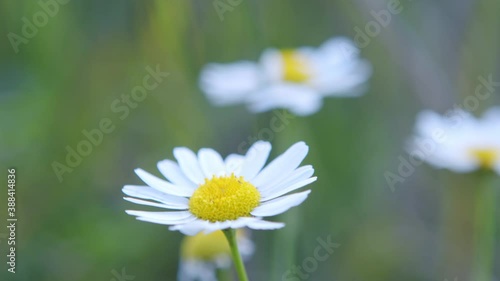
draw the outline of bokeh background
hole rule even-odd
[[[113,280],[112,270],[124,269],[137,280],[175,280],[181,234],[168,231],[164,226],[138,222],[123,212],[136,207],[122,199],[121,187],[126,184],[141,184],[132,169],[141,167],[158,175],[155,163],[171,156],[175,146],[212,147],[225,155],[237,151],[239,145],[268,127],[272,112],[254,115],[241,106],[218,108],[211,106],[197,86],[199,71],[207,63],[254,59],[267,47],[287,48],[306,45],[317,46],[329,38],[342,35],[353,38],[374,19],[373,12],[385,10],[391,1],[376,0],[288,1],[242,1],[220,17],[212,1],[162,0],[155,1],[75,0],[60,5],[58,12],[15,52],[7,34],[22,35],[23,17],[30,19],[42,9],[37,1],[0,0],[0,134],[1,164],[5,181],[7,167],[17,168],[17,274],[6,272],[6,240],[0,240],[0,280]],[[445,113],[474,93],[480,75],[499,82],[500,2],[495,0],[399,0],[402,10],[361,48],[361,54],[373,64],[374,72],[366,96],[353,99],[327,99],[323,109],[313,116],[292,119],[284,131],[272,135],[275,156],[300,139],[306,141],[312,149],[305,162],[314,165],[319,181],[312,186],[313,192],[305,203],[288,214],[273,219],[290,223],[283,230],[252,232],[258,250],[247,266],[252,280],[280,280],[283,273],[312,255],[318,245],[317,238],[330,236],[340,247],[309,276],[307,280],[469,280],[473,241],[474,179],[469,175],[455,175],[423,165],[391,191],[383,173],[397,171],[401,157],[407,158],[403,146],[412,132],[415,115],[425,108]],[[96,129],[103,118],[110,118],[116,127],[81,163],[59,181],[52,167],[54,161],[64,163],[68,146],[74,148],[84,137],[82,130]],[[171,74],[122,120],[109,108],[113,102],[142,82],[147,66],[158,66]],[[489,106],[500,103],[498,91],[473,110],[478,115]],[[6,184],[2,184],[0,217],[3,225],[6,217]],[[496,276],[500,278],[500,246],[496,245]]]

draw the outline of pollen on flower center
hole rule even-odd
[[[481,166],[482,167],[488,169],[492,169],[497,161],[500,160],[500,151],[495,149],[473,149],[469,152],[471,153],[473,157],[475,157]]]
[[[304,82],[308,80],[310,76],[309,74],[307,60],[297,52],[293,50],[282,50],[281,54],[283,62],[283,79],[288,81],[297,82]]]
[[[217,177],[215,176],[211,179],[206,179],[204,184],[200,185],[195,191],[189,201],[189,209],[196,217],[213,222],[231,220],[235,220],[241,217],[250,216],[250,212],[259,205],[261,196],[257,188],[250,183],[244,180],[243,177],[237,177],[233,175],[229,176]]]

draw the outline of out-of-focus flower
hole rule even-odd
[[[228,243],[222,231],[216,231],[209,234],[200,233],[194,236],[189,236],[185,237],[181,245],[181,259],[179,264],[178,281],[217,281],[216,274],[218,269],[227,270],[231,265],[231,255]],[[254,252],[254,244],[247,236],[245,231],[240,230],[237,232],[238,246],[241,255],[244,260],[248,260]]]
[[[303,142],[296,143],[280,156],[264,167],[271,150],[271,143],[258,141],[249,150],[246,155],[231,154],[224,160],[215,150],[206,148],[199,150],[198,156],[186,147],[174,148],[174,155],[178,162],[163,160],[158,163],[158,168],[168,181],[159,178],[141,169],[135,169],[136,174],[149,186],[140,186],[128,185],[123,188],[123,192],[132,197],[124,197],[125,200],[138,204],[176,210],[164,212],[126,211],[130,215],[137,216],[138,220],[167,225],[171,225],[170,230],[178,230],[187,235],[194,235],[202,231],[208,233],[218,230],[248,227],[254,229],[276,229],[284,227],[283,223],[264,221],[262,217],[278,215],[304,202],[311,190],[285,195],[315,181],[317,177],[311,177],[315,171],[311,165],[298,167],[308,152],[308,146]]]
[[[285,50],[271,49],[264,50],[259,62],[243,61],[226,64],[209,64],[202,70],[200,78],[200,87],[215,105],[246,104],[252,112],[261,112],[279,108],[285,108],[298,115],[308,115],[316,112],[322,107],[322,100],[324,96],[352,97],[361,95],[365,89],[364,85],[371,75],[372,71],[370,64],[359,57],[359,50],[352,41],[346,38],[341,37],[328,40],[318,48],[305,47]]]
[[[500,106],[489,110],[485,113],[481,119],[476,118],[469,113],[461,110],[454,110],[451,115],[445,117],[429,111],[425,111],[419,114],[416,124],[416,135],[410,144],[409,152],[418,155],[430,164],[438,168],[444,168],[459,173],[464,173],[482,169],[493,170],[500,175]]]

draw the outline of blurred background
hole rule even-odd
[[[313,192],[305,203],[287,214],[270,220],[289,222],[283,230],[251,232],[257,247],[248,269],[251,280],[282,280],[282,274],[312,256],[319,239],[329,237],[341,246],[309,276],[307,280],[468,280],[472,255],[474,182],[469,174],[459,176],[422,165],[392,190],[383,175],[388,171],[396,173],[402,158],[408,158],[404,151],[405,142],[412,132],[415,115],[425,107],[443,113],[463,104],[480,83],[479,76],[499,81],[500,49],[500,0],[392,0],[270,1],[232,0],[200,1],[162,0],[135,1],[59,0],[56,13],[53,7],[46,20],[40,14],[44,9],[38,1],[0,0],[0,133],[1,165],[6,180],[7,167],[17,168],[17,258],[16,275],[6,271],[7,242],[0,237],[0,280],[118,280],[111,272],[124,269],[137,280],[176,280],[179,246],[182,235],[163,226],[136,221],[123,210],[137,208],[122,199],[121,187],[126,184],[142,184],[132,171],[138,166],[157,175],[156,162],[171,156],[175,146],[212,147],[226,155],[237,151],[240,144],[258,135],[275,113],[251,114],[242,106],[218,108],[211,106],[197,86],[200,69],[207,63],[257,59],[265,47],[289,48],[307,45],[315,47],[333,36],[346,36],[356,40],[362,55],[373,64],[374,72],[367,95],[353,99],[326,99],[323,109],[313,116],[291,119],[286,129],[272,136],[274,157],[299,140],[304,140],[312,149],[305,163],[314,165],[319,181],[312,185]],[[141,82],[149,67],[157,67],[170,74],[122,119],[111,107]],[[104,118],[109,118],[114,127],[92,151],[59,177],[54,171],[54,162],[65,163],[68,152],[86,138],[82,131],[97,129]],[[396,4],[402,9],[384,27],[376,18],[376,13]],[[0,233],[6,234],[7,187],[2,183],[0,216],[2,223]],[[477,106],[473,113],[479,115],[487,108],[500,102],[497,91]],[[500,247],[497,243],[496,277],[500,277]],[[221,14],[218,1],[231,8]],[[38,22],[33,31],[25,19]],[[371,22],[378,24],[379,28],[367,27]]]

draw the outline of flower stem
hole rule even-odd
[[[225,235],[228,241],[231,250],[232,256],[238,276],[240,281],[247,281],[250,279],[248,279],[244,264],[241,257],[238,247],[236,237],[236,231],[233,229],[226,229],[222,231]]]
[[[475,205],[475,242],[474,267],[472,273],[472,280],[479,281],[491,281],[493,278],[493,268],[495,236],[495,211],[496,189],[493,183],[492,185],[491,178],[487,175],[483,174],[480,179],[481,183],[478,187]]]

